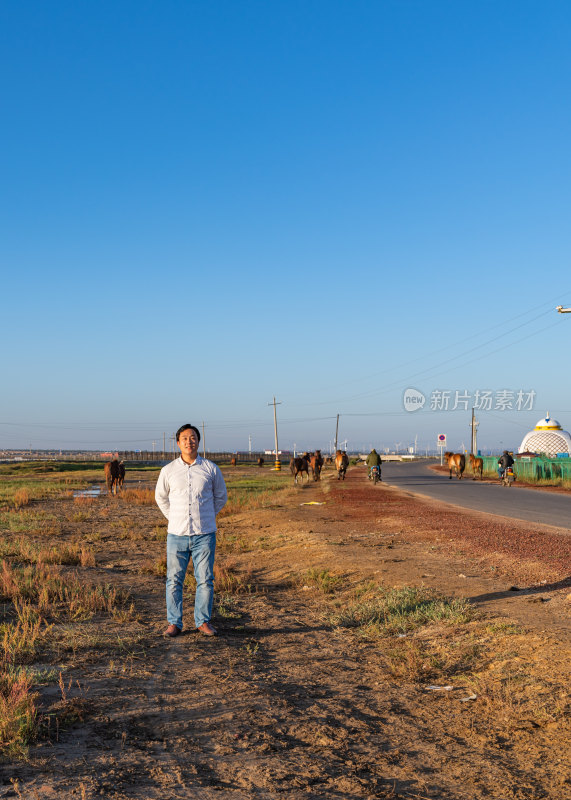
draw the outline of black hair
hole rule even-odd
[[[179,428],[176,433],[176,440],[178,443],[180,435],[183,431],[188,430],[193,430],[197,437],[199,444],[200,442],[200,432],[196,426],[186,423]]]

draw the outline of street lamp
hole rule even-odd
[[[556,307],[556,310],[560,313],[571,313],[571,308],[564,308],[560,305]]]

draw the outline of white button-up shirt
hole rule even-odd
[[[227,492],[225,482],[220,469],[212,462],[197,456],[196,461],[190,465],[180,457],[161,469],[156,487],[155,498],[158,506],[168,521],[168,533],[178,535],[199,535],[216,531],[216,516],[227,502]]]

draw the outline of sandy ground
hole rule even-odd
[[[65,675],[65,698],[53,683],[41,689],[44,710],[65,709],[57,728],[46,731],[24,761],[2,764],[0,797],[51,798],[233,798],[432,798],[440,800],[571,798],[571,764],[569,754],[569,703],[571,541],[554,530],[535,530],[417,500],[366,480],[364,468],[354,467],[343,484],[327,472],[322,483],[299,487],[277,505],[221,518],[218,561],[235,581],[218,592],[215,619],[221,635],[211,640],[189,629],[176,640],[164,639],[164,577],[148,574],[149,564],[161,561],[165,545],[152,534],[164,521],[157,509],[101,497],[81,526],[81,535],[96,548],[96,566],[87,570],[90,578],[130,589],[137,619],[94,621],[63,632],[51,662]],[[425,586],[452,597],[467,597],[476,610],[473,620],[455,626],[437,622],[406,634],[378,634],[335,625],[335,616],[368,592],[373,583],[384,587]],[[80,525],[67,521],[60,536],[77,541]],[[185,622],[192,624],[189,601]]]

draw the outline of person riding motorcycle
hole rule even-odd
[[[504,450],[498,461],[498,475],[500,479],[503,477],[505,470],[509,467],[513,466],[514,460],[507,450]]]
[[[367,457],[366,462],[369,469],[368,474],[368,478],[371,479],[371,471],[372,467],[379,467],[379,480],[381,480],[381,457],[377,452],[375,448],[373,448]]]

